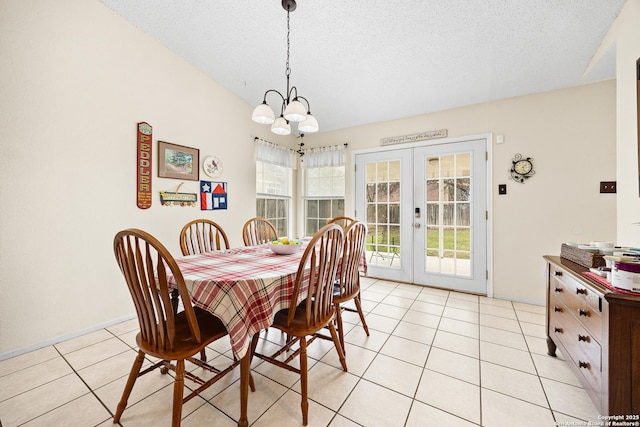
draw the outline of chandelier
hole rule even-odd
[[[254,109],[252,116],[253,121],[263,124],[271,124],[271,131],[276,134],[281,135],[288,135],[292,132],[290,122],[298,123],[297,127],[299,132],[306,132],[310,133],[318,131],[319,127],[316,118],[311,114],[308,100],[298,94],[298,89],[294,86],[290,87],[290,78],[291,70],[289,65],[290,49],[290,13],[296,9],[296,0],[282,0],[282,6],[287,12],[287,41],[286,64],[285,73],[287,85],[286,92],[286,97],[277,90],[271,89],[266,91],[263,98],[263,102]],[[267,104],[266,100],[268,93],[275,93],[281,98],[280,116],[276,119],[273,109]],[[306,102],[306,108],[301,101]]]

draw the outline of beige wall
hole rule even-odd
[[[635,65],[640,56],[640,0],[628,0],[609,34],[616,44],[617,72],[617,166],[618,197],[617,238],[621,244],[640,247],[640,200],[638,184],[638,130],[637,97]]]
[[[0,0],[0,92],[3,96],[0,105],[0,203],[0,354],[66,336],[133,314],[133,306],[114,259],[112,243],[115,232],[126,227],[140,227],[157,236],[173,254],[179,253],[178,236],[181,226],[189,220],[203,216],[212,218],[228,230],[232,245],[241,245],[241,225],[255,213],[255,172],[253,166],[253,137],[263,130],[252,127],[251,107],[97,1],[75,0]],[[174,188],[182,181],[156,178],[157,139],[200,149],[200,156],[217,155],[225,165],[221,179],[229,183],[229,210],[202,212],[199,208],[161,207],[158,192]],[[146,210],[136,208],[136,122],[146,121],[153,126],[153,206]],[[186,180],[180,191],[198,193],[199,183]]]
[[[114,261],[111,246],[115,231],[128,227],[141,227],[153,233],[174,253],[178,253],[178,230],[186,221],[203,215],[198,208],[160,207],[157,191],[174,189],[181,181],[157,178],[154,161],[153,208],[138,210],[135,201],[135,123],[146,120],[154,127],[154,138],[201,149],[200,155],[214,154],[224,162],[223,180],[229,182],[230,210],[205,214],[225,226],[233,245],[241,245],[240,227],[254,212],[253,135],[282,143],[248,120],[252,108],[96,1],[76,0],[0,0],[0,94],[0,145],[0,358],[133,315],[133,308]],[[598,194],[598,181],[616,178],[615,139],[616,82],[610,81],[585,86],[305,137],[308,147],[347,142],[350,150],[377,147],[380,138],[444,128],[453,136],[491,132],[505,135],[505,144],[493,146],[492,198],[494,292],[497,297],[544,303],[542,254],[558,253],[561,242],[616,239],[616,196]],[[506,179],[512,156],[519,152],[534,158],[537,174],[523,186]],[[497,196],[497,184],[508,183],[508,195]],[[186,181],[181,190],[198,191],[197,182]]]
[[[450,137],[491,132],[505,136],[504,144],[493,144],[493,169],[490,173],[493,184],[491,189],[493,204],[490,208],[493,248],[492,282],[494,297],[544,304],[544,254],[559,254],[561,243],[569,241],[616,240],[616,195],[599,193],[599,181],[615,181],[615,81],[607,81],[574,88],[515,98],[408,118],[304,137],[309,147],[349,142],[349,151],[379,146],[381,138],[446,128]],[[516,153],[533,157],[536,174],[523,185],[508,179],[511,160]],[[507,195],[497,195],[498,184],[507,184]],[[346,208],[348,213],[354,212],[350,193]],[[352,183],[348,181],[347,188],[352,189]]]

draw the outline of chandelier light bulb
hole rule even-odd
[[[311,133],[316,132],[319,130],[319,126],[317,121],[315,117],[309,113],[307,113],[306,120],[303,121],[299,123],[298,128],[301,132]]]
[[[288,121],[293,122],[300,122],[304,121],[307,117],[306,110],[305,106],[299,101],[296,99],[289,103],[286,108],[284,112],[284,116]]]
[[[290,125],[283,116],[281,116],[277,119],[276,119],[271,128],[271,131],[276,134],[281,135],[287,135],[291,134],[291,129]]]
[[[265,101],[263,103],[257,106],[254,110],[252,116],[253,121],[263,124],[272,124],[275,120],[275,116],[273,111],[269,105]]]

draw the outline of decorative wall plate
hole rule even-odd
[[[217,178],[222,174],[223,168],[222,162],[218,158],[214,156],[207,156],[204,160],[202,166],[205,174],[212,178]]]

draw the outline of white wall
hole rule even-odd
[[[633,223],[640,223],[640,200],[638,184],[638,178],[640,173],[638,169],[638,117],[637,110],[638,106],[635,69],[637,61],[640,57],[640,0],[628,0],[611,30],[611,34],[616,41],[617,79],[617,182],[618,199],[617,236],[619,242],[625,245],[640,247],[640,226]]]
[[[242,245],[241,228],[245,220],[255,215],[255,172],[253,166],[253,136],[264,132],[250,121],[251,107],[97,1],[75,0],[0,0],[0,145],[0,354],[70,335],[135,313],[113,255],[112,244],[116,231],[133,226],[147,230],[160,239],[172,253],[179,254],[178,231],[189,220],[200,217],[212,218],[226,228],[232,245]],[[200,156],[217,155],[225,166],[220,180],[229,182],[229,210],[203,212],[198,208],[161,207],[158,192],[176,187],[182,181],[157,178],[157,139],[200,149]],[[136,122],[146,121],[153,126],[153,206],[145,211],[136,207]],[[180,191],[198,193],[199,183],[187,180]]]
[[[493,205],[490,210],[493,232],[493,288],[495,297],[544,304],[545,298],[544,264],[542,256],[546,254],[559,254],[561,243],[569,241],[616,240],[616,194],[599,194],[599,181],[615,181],[615,81],[611,80],[573,88],[494,102],[314,135],[304,137],[308,148],[349,142],[349,151],[379,146],[381,138],[447,128],[450,137],[491,132],[505,136],[505,143],[493,145],[492,197]],[[517,153],[533,158],[536,174],[525,183],[520,184],[508,179],[512,158]],[[507,184],[507,195],[497,195],[498,184]],[[348,193],[346,213],[353,212],[352,196]],[[347,189],[352,190],[352,183],[347,181]]]

